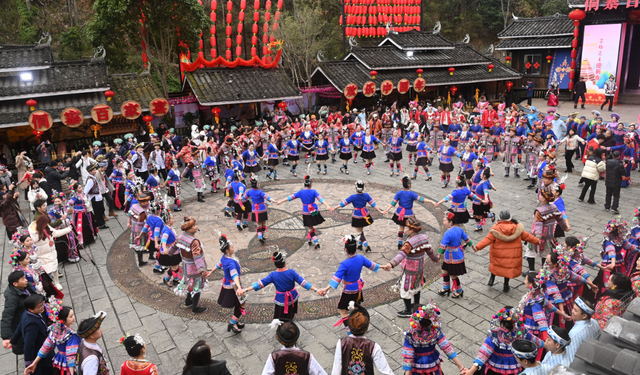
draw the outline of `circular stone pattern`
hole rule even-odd
[[[218,249],[218,231],[226,235],[236,248],[235,255],[242,268],[242,285],[246,288],[275,270],[271,257],[275,250],[285,251],[287,255],[287,266],[296,270],[303,278],[317,287],[325,287],[345,257],[343,240],[344,235],[357,233],[351,226],[351,206],[330,212],[321,204],[320,210],[326,222],[315,228],[322,248],[315,249],[307,244],[306,231],[303,225],[300,200],[279,204],[268,203],[268,229],[264,246],[258,241],[255,223],[249,222],[248,228],[238,232],[234,218],[224,217],[224,209],[228,199],[222,194],[207,194],[206,204],[191,199],[176,216],[175,228],[179,234],[179,223],[186,214],[195,218],[200,230],[196,235],[203,243],[208,269],[214,269],[222,254]],[[182,307],[183,299],[162,283],[162,275],[154,274],[151,264],[141,268],[137,267],[136,256],[129,247],[129,231],[125,231],[115,242],[108,257],[109,272],[116,285],[131,297],[155,309],[183,317],[225,322],[230,318],[231,310],[223,309],[216,303],[221,285],[222,273],[220,269],[209,277],[208,288],[203,292],[201,304],[209,308],[207,312],[197,315]],[[397,226],[391,219],[392,213],[385,216],[369,208],[374,221],[364,232],[373,251],[369,253],[358,252],[372,261],[384,265],[397,254]],[[391,302],[400,297],[390,289],[402,275],[399,267],[389,272],[363,269],[361,278],[365,281],[364,292],[364,306],[374,306]],[[331,290],[325,298],[297,286],[300,296],[297,320],[312,319],[336,315],[340,290]],[[260,323],[272,321],[275,288],[270,285],[259,292],[248,292],[247,322]],[[351,181],[314,179],[314,187],[332,208],[355,191]],[[440,216],[441,210],[429,205],[415,202],[414,210],[433,246],[437,246],[442,232]],[[261,183],[261,188],[276,201],[284,199],[303,187],[298,180]],[[398,188],[374,183],[367,183],[365,191],[373,197],[383,210],[387,207]],[[425,277],[429,283],[440,276],[440,265],[427,261],[425,265]]]

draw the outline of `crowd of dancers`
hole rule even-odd
[[[462,103],[455,103],[452,112],[412,102],[406,108],[350,117],[334,112],[319,120],[302,116],[293,120],[276,113],[273,123],[244,128],[236,134],[223,134],[222,127],[194,126],[190,138],[177,136],[173,128],[162,135],[153,133],[149,142],[138,143],[132,133],[115,140],[109,151],[97,140],[93,152],[80,152],[66,160],[49,164],[61,175],[59,189],[51,189],[43,171],[35,170],[29,159],[24,175],[2,185],[3,220],[17,215],[18,224],[6,230],[13,243],[11,286],[21,286],[23,276],[35,293],[47,299],[46,309],[57,325],[37,358],[45,358],[55,345],[59,354],[78,349],[78,338],[96,337],[84,324],[76,336],[70,311],[59,303],[63,296],[58,261],[79,262],[84,248],[94,242],[100,229],[108,229],[106,212],[115,217],[120,209],[126,214],[131,247],[141,268],[152,260],[154,273],[162,275],[163,283],[184,299],[184,305],[197,315],[208,310],[200,301],[212,273],[223,272],[218,304],[233,311],[226,330],[241,334],[248,294],[275,285],[273,324],[283,348],[268,358],[265,373],[282,373],[286,362],[313,373],[325,373],[310,354],[294,347],[300,333],[295,324],[299,297],[296,284],[321,296],[341,287],[337,309],[348,336],[337,343],[333,373],[369,373],[374,365],[384,374],[392,373],[379,345],[364,337],[370,318],[364,304],[363,269],[391,271],[397,267],[403,269],[395,288],[405,305],[397,316],[410,319],[402,352],[405,372],[441,374],[441,358],[436,346],[467,375],[478,371],[489,374],[546,374],[554,364],[570,365],[578,345],[588,337],[596,337],[612,316],[621,314],[640,289],[640,262],[638,258],[640,208],[635,212],[633,229],[619,216],[609,222],[605,230],[600,261],[583,255],[588,239],[564,234],[572,231],[562,195],[566,185],[557,168],[557,147],[566,142],[565,158],[570,173],[573,154],[584,155],[586,165],[593,155],[607,153],[624,160],[624,181],[628,184],[637,159],[638,132],[624,127],[616,114],[606,126],[596,112],[591,123],[572,114],[560,127],[558,114],[550,108],[546,115],[531,107],[531,114],[481,100],[473,114],[462,113]],[[325,287],[314,286],[286,264],[286,254],[276,250],[271,258],[275,271],[250,286],[242,286],[242,271],[233,243],[221,232],[219,238],[220,260],[212,270],[208,267],[196,220],[188,215],[175,216],[181,209],[181,184],[192,179],[198,202],[205,202],[205,190],[229,197],[224,212],[241,232],[253,221],[260,244],[268,242],[268,203],[279,205],[299,199],[310,252],[321,247],[316,228],[324,222],[319,204],[331,211],[351,205],[353,234],[344,238],[344,259]],[[461,276],[466,274],[465,252],[490,246],[490,287],[497,276],[504,277],[504,292],[510,292],[509,279],[523,276],[528,291],[517,306],[505,306],[492,317],[488,336],[473,363],[465,368],[442,332],[437,301],[421,302],[426,257],[442,266],[442,287],[437,293],[440,297],[464,298]],[[385,210],[365,191],[366,182],[356,181],[354,192],[332,207],[313,186],[312,170],[325,176],[337,157],[343,174],[360,161],[370,175],[380,146],[393,176],[401,176],[399,189]],[[529,234],[506,210],[492,214],[493,163],[501,159],[507,176],[524,173],[538,201]],[[365,255],[377,248],[364,234],[373,221],[368,208],[385,215],[393,211],[391,219],[397,226],[398,253],[386,264],[373,263]],[[277,202],[260,188],[261,173],[267,170],[264,178],[278,180],[278,166],[285,163],[295,178],[302,160],[307,166],[300,190]],[[442,188],[449,186],[456,158],[460,160],[452,191],[437,202],[412,192],[412,183],[421,172],[431,181],[429,166],[438,159]],[[434,248],[414,212],[414,203],[447,206],[443,220],[446,231]],[[16,206],[19,184],[28,183],[33,221],[29,224]],[[487,220],[498,221],[478,245],[469,238],[465,226],[473,217],[476,233],[484,230]],[[131,335],[127,342],[139,358],[144,358],[144,341]],[[407,153],[413,174],[402,169],[403,153]],[[77,169],[79,182],[68,178],[69,164]],[[68,360],[52,362],[61,370],[74,366]],[[507,258],[497,255],[501,245],[513,250]],[[616,145],[605,145],[606,132],[613,132]],[[584,265],[597,269],[597,276],[591,278]],[[529,269],[521,273],[523,252]],[[3,323],[3,343],[18,336],[6,335]],[[0,177],[11,176],[3,166]]]

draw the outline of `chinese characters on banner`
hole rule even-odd
[[[364,96],[369,97],[373,96],[376,92],[377,90],[375,82],[371,81],[366,81],[363,87],[363,92]]]
[[[101,124],[105,124],[111,121],[113,117],[113,111],[109,105],[103,104],[98,104],[92,108],[91,115],[92,119],[97,123]]]
[[[586,25],[584,31],[584,35],[580,71],[580,77],[584,77],[587,88],[586,98],[587,104],[601,104],[604,100],[604,85],[611,75],[617,77],[617,73],[621,39],[622,24],[604,24],[602,25]]]
[[[414,91],[419,92],[425,91],[424,90],[426,86],[426,80],[423,78],[420,77],[416,79],[413,84]]]
[[[395,87],[394,86],[393,82],[390,80],[386,80],[382,82],[380,89],[383,96],[386,96],[392,93]]]
[[[62,123],[70,128],[74,128],[80,126],[84,120],[84,116],[80,110],[76,108],[72,107],[68,107],[63,110],[60,116]]]
[[[600,4],[603,0],[585,0],[585,11],[596,11],[600,9]],[[620,4],[620,0],[604,0],[605,3],[603,7],[604,10],[614,10],[618,8]],[[638,8],[640,0],[626,0],[626,8]]]
[[[142,107],[138,102],[131,100],[124,102],[121,106],[121,115],[127,119],[132,120],[138,118],[142,113]]]
[[[408,92],[410,87],[410,81],[407,79],[401,79],[398,83],[397,87],[398,91],[400,94],[404,94]]]
[[[29,124],[35,131],[42,132],[46,131],[52,127],[53,123],[53,118],[47,111],[38,110],[31,113],[29,117]]]
[[[348,111],[353,100],[357,95],[359,89],[357,85],[353,83],[350,83],[345,86],[344,93],[344,95],[348,102],[346,107]]]

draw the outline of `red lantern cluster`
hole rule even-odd
[[[217,45],[216,32],[216,26],[215,24],[217,20],[216,12],[217,8],[217,0],[211,0],[211,11],[210,15],[211,23],[210,31],[211,35],[210,40],[210,49],[211,59],[215,59],[217,56],[216,43]]]
[[[235,51],[236,57],[240,57],[242,50],[241,46],[242,42],[242,35],[244,23],[245,16],[246,0],[241,0],[240,5],[240,11],[238,15],[237,33],[236,40],[236,49]]]
[[[345,26],[345,32],[347,36],[368,37],[378,37],[387,36],[386,25],[390,21],[396,31],[403,32],[409,31],[413,29],[418,30],[421,20],[421,0],[343,0],[345,18],[340,17],[340,23]]]
[[[225,57],[227,60],[231,60],[232,54],[231,50],[232,44],[231,36],[233,31],[231,25],[232,21],[232,17],[233,1],[229,0],[227,2],[227,10],[228,12],[226,16],[226,24],[227,22],[226,31],[227,36],[226,41],[226,50]]]
[[[585,11],[581,9],[576,9],[569,13],[569,17],[573,22],[574,26],[574,30],[572,44],[571,58],[572,60],[570,65],[571,69],[569,76],[570,77],[569,86],[569,90],[573,90],[574,84],[576,64],[578,42],[580,21],[584,19],[586,15]]]

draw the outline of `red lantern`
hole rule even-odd
[[[107,97],[107,101],[111,101],[112,97],[116,94],[111,90],[109,90],[104,93],[105,97]]]
[[[242,47],[238,45],[236,48],[236,52],[235,50],[236,56],[240,56],[242,53]]]
[[[505,82],[507,83],[505,84],[507,88],[507,90],[511,90],[511,89],[513,85],[514,84],[510,81],[507,81],[509,82]]]
[[[575,49],[578,47],[578,39],[575,39],[575,37],[572,41],[572,48]]]
[[[578,38],[579,36],[579,29],[580,28],[576,27],[575,26],[573,34],[574,38]]]
[[[494,68],[495,67],[494,64],[489,64],[488,67],[489,72],[491,72]]]
[[[242,34],[241,36],[240,34],[236,36],[236,43],[237,45],[241,45],[242,43]]]
[[[454,74],[455,68],[451,67],[448,69],[449,74],[452,75]]]
[[[228,1],[227,2],[227,8],[228,12],[231,12],[233,7],[233,2],[230,0]]]
[[[258,22],[259,20],[260,15],[259,12],[254,12],[254,15],[253,16],[254,22]]]
[[[284,110],[288,107],[287,106],[286,102],[282,101],[284,102],[280,102],[278,105],[278,108],[282,109],[280,110]]]
[[[571,51],[571,58],[575,60],[577,57],[577,49],[576,51],[575,49]]]
[[[508,64],[510,64],[512,58],[511,56],[507,56],[506,55],[505,60],[507,63]]]
[[[551,55],[548,55],[546,58],[548,63],[552,63],[551,62],[553,58]]]
[[[243,22],[245,18],[245,14],[244,12],[240,12],[238,15],[238,18],[240,22]]]
[[[568,15],[570,19],[575,21],[579,21],[583,20],[586,16],[586,14],[584,10],[580,9],[576,9],[571,12]]]
[[[219,123],[219,114],[221,113],[221,109],[219,107],[215,107],[211,109],[211,111],[215,118],[216,123]]]
[[[570,65],[571,67],[571,69],[575,70],[576,68],[576,61],[574,60],[572,60]]]
[[[254,3],[254,7],[257,11],[260,7],[260,0],[255,0]]]
[[[454,86],[450,88],[450,90],[453,96],[454,94],[454,97],[458,89],[456,86]]]
[[[29,106],[31,111],[34,111],[35,109],[36,104],[37,106],[37,101],[33,99],[29,99],[26,103],[27,106]]]
[[[417,69],[416,71],[418,75],[418,77],[421,77],[422,73],[423,73],[423,69]]]
[[[143,121],[148,124],[148,123],[152,122],[154,118],[152,117],[154,116],[147,115],[143,117]]]
[[[573,81],[575,77],[575,71],[571,71],[569,75],[570,76],[570,80]]]

